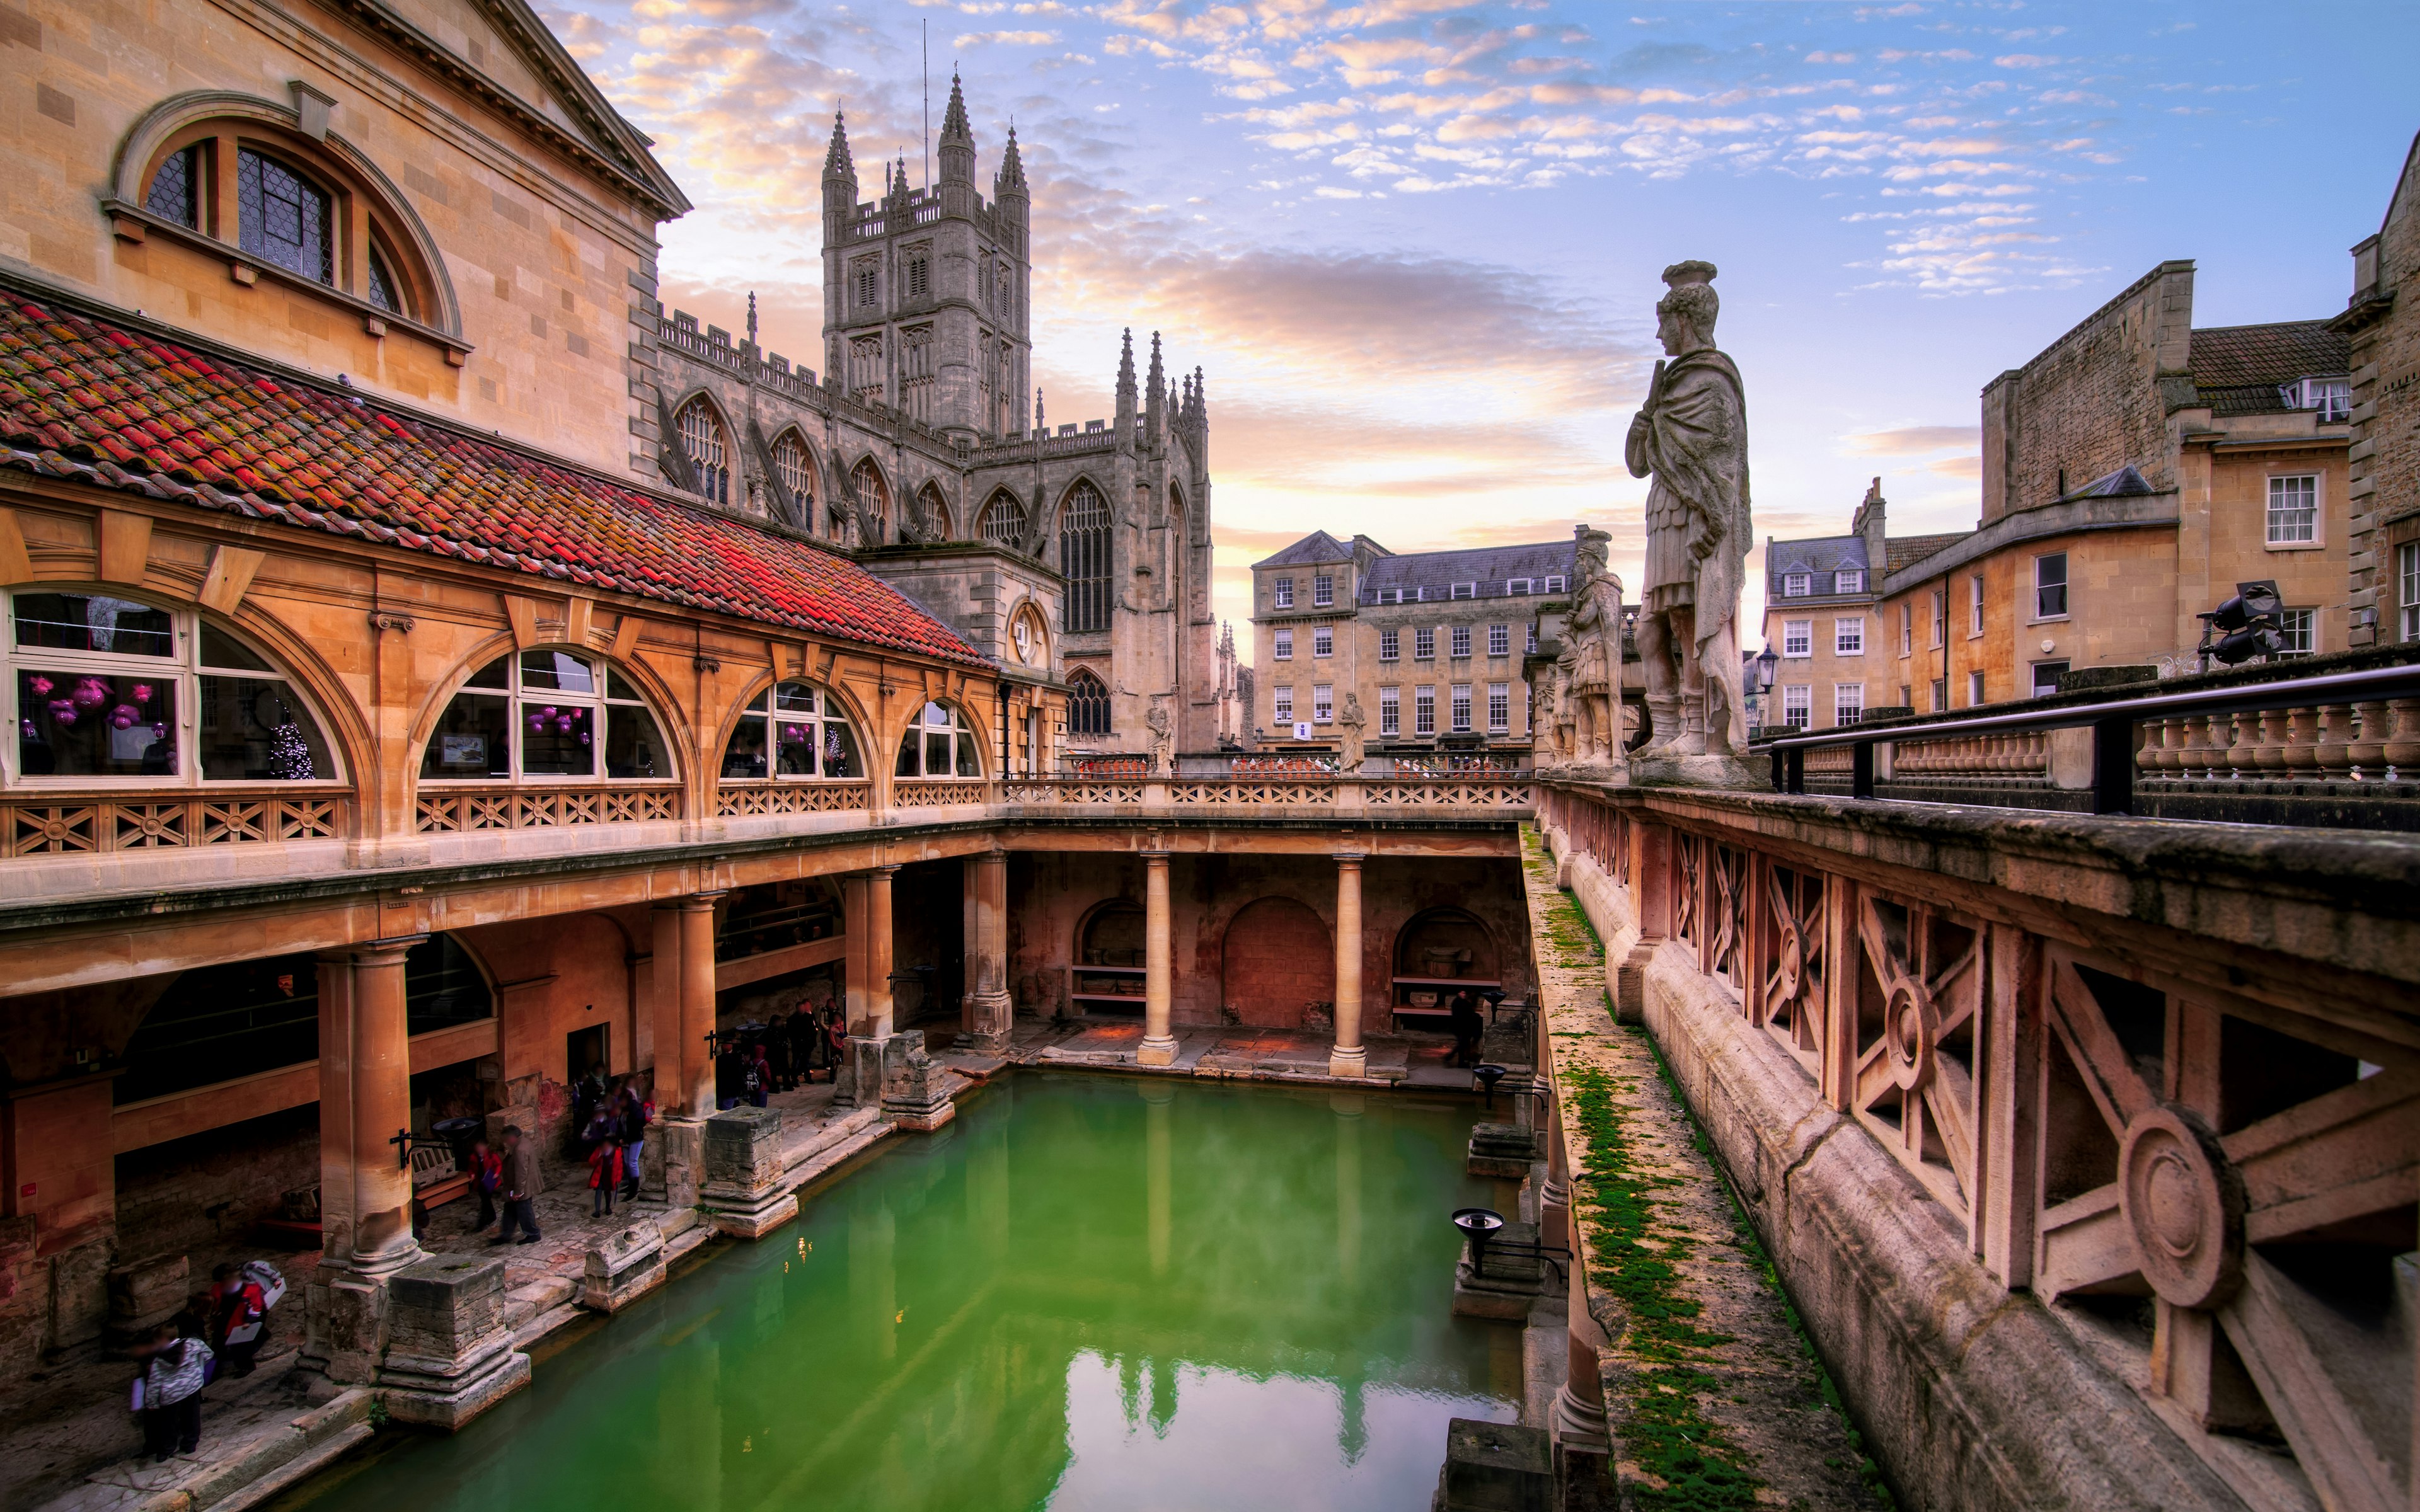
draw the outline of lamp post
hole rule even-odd
[[[1759,720],[1760,724],[1771,724],[1772,720],[1769,701],[1777,671],[1778,656],[1769,643],[1755,657],[1755,685],[1758,696]]]

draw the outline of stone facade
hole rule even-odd
[[[2354,246],[2353,291],[2347,311],[2333,323],[2350,340],[2351,441],[2348,490],[2350,508],[2350,645],[2420,640],[2420,139],[2416,137],[2393,191],[2380,232]]]

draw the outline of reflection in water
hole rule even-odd
[[[1403,1097],[1023,1073],[985,1093],[939,1136],[893,1140],[853,1176],[808,1200],[802,1220],[758,1245],[730,1245],[668,1288],[540,1364],[535,1385],[450,1440],[389,1433],[373,1454],[285,1499],[284,1512],[524,1512],[621,1507],[659,1498],[694,1512],[794,1509],[1384,1508],[1420,1504],[1435,1482],[1448,1416],[1512,1417],[1520,1384],[1516,1332],[1450,1316],[1455,1235],[1444,1214],[1488,1196],[1460,1171],[1471,1115]]]

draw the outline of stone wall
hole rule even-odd
[[[1985,387],[1982,397],[1982,523],[1987,524],[2011,511],[2040,504],[2130,463],[2138,468],[2156,491],[2177,486],[2159,378],[2188,370],[2194,266],[2189,260],[2162,263],[2019,369],[2004,373]]]
[[[116,1157],[117,1261],[121,1264],[181,1253],[195,1255],[195,1284],[207,1281],[206,1257],[213,1251],[243,1242],[245,1232],[259,1219],[277,1215],[284,1193],[317,1186],[320,1180],[318,1112],[317,1103],[121,1154]]]
[[[2404,605],[2395,570],[2396,548],[2420,539],[2420,139],[2416,139],[2395,184],[2380,231],[2354,248],[2354,286],[2349,308],[2335,324],[2350,336],[2352,445],[2350,491],[2353,509],[2350,574],[2352,645],[2401,639],[2400,611]]]

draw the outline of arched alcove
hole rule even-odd
[[[1227,926],[1222,946],[1221,1002],[1248,1025],[1293,1028],[1301,1026],[1312,1005],[1331,1005],[1335,996],[1334,949],[1330,930],[1312,909],[1291,898],[1267,897],[1247,905]]]

